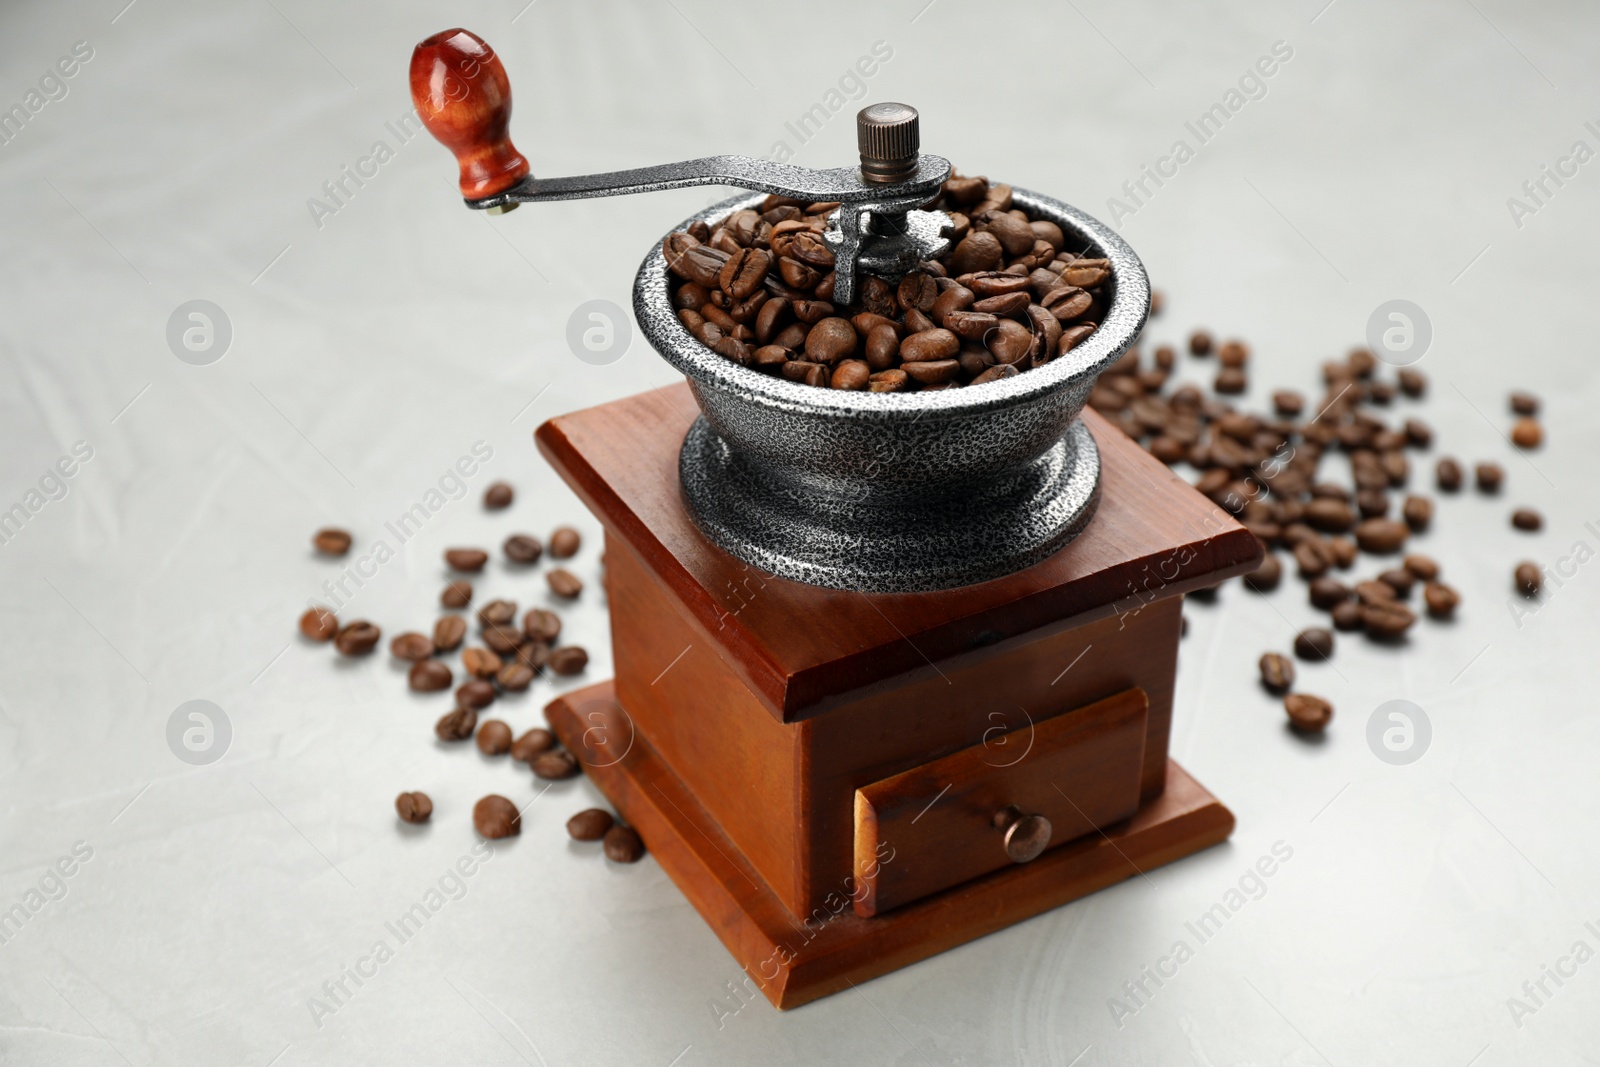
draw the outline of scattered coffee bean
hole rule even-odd
[[[1311,581],[1309,588],[1309,598],[1312,606],[1324,610],[1329,610],[1350,598],[1350,590],[1342,583],[1331,577],[1323,576]]]
[[[450,568],[459,571],[473,573],[481,571],[488,560],[488,554],[483,550],[472,548],[454,548],[445,550],[444,559]]]
[[[603,849],[605,856],[613,862],[630,864],[638,861],[645,853],[644,845],[637,832],[627,826],[618,824],[607,831],[603,839]]]
[[[493,510],[504,509],[512,504],[514,496],[514,491],[511,485],[500,480],[491,484],[486,488],[483,499],[484,507]]]
[[[1410,368],[1398,370],[1397,377],[1400,389],[1407,397],[1417,398],[1423,396],[1426,390],[1426,378],[1421,372]]]
[[[1277,414],[1286,418],[1292,418],[1301,414],[1304,408],[1304,398],[1300,393],[1287,390],[1273,392],[1272,397],[1274,408]]]
[[[1340,499],[1320,498],[1311,500],[1304,508],[1304,521],[1315,529],[1326,532],[1342,533],[1348,531],[1355,523],[1355,518],[1348,504]]]
[[[438,720],[435,727],[435,733],[440,740],[451,742],[465,740],[473,736],[477,723],[477,713],[473,708],[459,707],[449,712]]]
[[[325,555],[334,556],[342,556],[348,553],[352,543],[352,535],[343,529],[330,527],[319,530],[313,535],[313,543],[316,551]]]
[[[514,534],[507,538],[502,547],[504,555],[509,561],[519,564],[533,564],[539,560],[543,552],[543,546],[538,538],[527,534]]]
[[[512,662],[504,665],[496,674],[496,680],[500,688],[508,692],[519,692],[528,689],[535,676],[532,668],[520,662]]]
[[[465,708],[480,709],[487,706],[495,700],[497,692],[493,684],[485,680],[477,679],[465,683],[457,689],[455,695],[458,705]]]
[[[566,825],[569,835],[573,840],[589,842],[601,840],[614,825],[615,819],[610,813],[602,809],[587,809],[576,814],[568,820]]]
[[[564,568],[554,568],[546,573],[546,581],[552,592],[559,596],[566,598],[575,598],[582,592],[583,584],[577,576]]]
[[[1436,463],[1436,483],[1441,492],[1452,493],[1459,491],[1463,483],[1464,477],[1462,468],[1456,460],[1445,456]]]
[[[548,661],[549,669],[558,675],[568,676],[580,673],[586,668],[589,658],[585,649],[579,646],[567,646],[551,650]]]
[[[1512,513],[1511,522],[1515,528],[1526,531],[1539,531],[1542,527],[1542,516],[1538,511],[1528,508],[1519,508]]]
[[[512,622],[515,618],[518,606],[515,602],[497,598],[486,602],[477,613],[477,618],[482,626],[506,625]]]
[[[481,679],[489,679],[494,677],[504,663],[499,655],[486,648],[469,647],[462,652],[462,664],[469,674]]]
[[[467,629],[466,621],[462,617],[454,615],[446,615],[437,620],[433,635],[433,645],[440,651],[452,651],[459,647],[464,639]]]
[[[1407,496],[1402,507],[1402,514],[1406,525],[1412,532],[1421,532],[1426,530],[1430,525],[1433,515],[1433,503],[1426,498],[1418,496]]]
[[[1332,705],[1325,699],[1308,694],[1293,693],[1284,697],[1284,705],[1291,727],[1298,731],[1306,733],[1321,733],[1331,720],[1333,713]]]
[[[565,559],[574,556],[579,550],[581,543],[581,536],[577,530],[571,527],[563,526],[553,531],[550,538],[550,555],[556,559]]]
[[[448,689],[453,682],[453,674],[450,667],[440,660],[429,658],[414,663],[408,672],[408,683],[411,689],[420,692],[434,692]]]
[[[1398,638],[1416,622],[1416,615],[1409,608],[1395,600],[1364,603],[1361,608],[1364,627],[1369,636],[1382,639],[1391,639]]]
[[[561,620],[555,613],[544,609],[534,608],[525,614],[523,620],[523,632],[531,640],[548,644],[553,643],[561,631]]]
[[[1375,554],[1386,554],[1398,551],[1403,547],[1410,532],[1406,524],[1394,520],[1373,518],[1365,520],[1356,527],[1355,532],[1356,543],[1362,551]]]
[[[370,654],[381,640],[381,631],[376,625],[364,620],[356,620],[341,628],[335,638],[335,646],[340,653],[347,656],[360,656]]]
[[[1275,553],[1267,551],[1259,567],[1254,571],[1245,575],[1243,581],[1248,587],[1257,592],[1265,593],[1277,588],[1280,583],[1283,569],[1281,562]]]
[[[337,633],[339,628],[336,616],[326,608],[314,607],[306,611],[299,619],[299,631],[311,641],[325,642],[333,639]]]
[[[461,580],[456,580],[448,583],[442,592],[440,598],[441,605],[447,608],[457,609],[464,607],[470,603],[473,593],[473,588],[469,582]]]
[[[1285,692],[1292,688],[1295,678],[1295,669],[1291,660],[1281,654],[1270,652],[1263,655],[1258,662],[1262,684],[1270,691],[1277,693]]]
[[[1499,465],[1491,462],[1486,462],[1475,465],[1475,483],[1478,490],[1486,494],[1494,494],[1499,492],[1504,479],[1504,471]]]
[[[1515,414],[1528,417],[1535,416],[1539,413],[1540,403],[1539,399],[1532,394],[1524,392],[1512,392],[1509,397],[1510,409]]]
[[[1211,353],[1213,346],[1212,336],[1205,330],[1196,330],[1191,333],[1188,343],[1190,353],[1196,356],[1206,356]]]
[[[1520,419],[1514,424],[1510,435],[1513,444],[1522,449],[1536,449],[1541,445],[1543,437],[1542,427],[1536,419],[1529,417]]]
[[[390,652],[394,657],[415,662],[425,660],[434,655],[436,649],[433,641],[425,635],[417,632],[405,632],[391,639]]]
[[[1517,565],[1514,572],[1514,582],[1516,589],[1526,597],[1537,597],[1542,587],[1542,573],[1537,564],[1530,562],[1524,562]]]
[[[1298,633],[1294,642],[1294,651],[1297,657],[1304,660],[1324,661],[1330,659],[1334,649],[1334,635],[1329,630],[1321,628],[1309,628]]]
[[[577,760],[566,750],[557,749],[535,754],[529,762],[534,774],[541,779],[556,780],[570,778],[578,772]]]
[[[491,794],[480,799],[475,805],[473,811],[473,824],[478,833],[487,839],[499,839],[520,834],[521,825],[520,813],[513,802],[503,796]]]
[[[419,791],[399,793],[395,801],[395,808],[400,818],[405,822],[413,824],[420,824],[428,821],[433,811],[432,801],[427,794]]]
[[[1415,554],[1406,556],[1402,565],[1418,579],[1427,582],[1436,580],[1440,572],[1439,564],[1430,557],[1424,555]]]
[[[1416,581],[1415,575],[1408,569],[1402,567],[1389,569],[1380,573],[1378,580],[1389,586],[1400,599],[1408,598]]]
[[[1423,596],[1427,612],[1432,618],[1445,619],[1453,617],[1460,600],[1459,593],[1451,587],[1441,583],[1431,581],[1424,585]]]
[[[511,728],[503,720],[488,720],[483,723],[477,731],[475,740],[478,748],[483,754],[492,756],[505,754],[510,751],[513,741]]]
[[[1331,619],[1335,629],[1342,632],[1356,631],[1363,628],[1364,622],[1361,611],[1361,605],[1355,601],[1346,601],[1334,606],[1331,612]]]
[[[539,754],[553,749],[556,742],[555,736],[547,729],[536,727],[527,731],[514,742],[510,751],[513,758],[526,763]]]

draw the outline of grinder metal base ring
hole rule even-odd
[[[926,592],[978,583],[1021,570],[1051,555],[1082,531],[1094,514],[1100,490],[1100,457],[1092,435],[1082,421],[1076,421],[1058,443],[1005,479],[985,484],[963,495],[934,502],[886,505],[808,494],[747,455],[734,451],[700,416],[691,426],[680,454],[680,478],[689,514],[710,541],[739,559],[770,574],[818,586],[872,593]]]

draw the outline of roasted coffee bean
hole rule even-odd
[[[497,598],[486,602],[477,613],[478,620],[482,626],[501,625],[509,623],[516,617],[517,606],[515,602]]]
[[[1347,503],[1340,499],[1318,498],[1307,504],[1304,513],[1304,521],[1315,529],[1325,532],[1339,533],[1348,532],[1355,523],[1355,517]]]
[[[462,666],[470,674],[481,679],[492,679],[504,663],[499,655],[485,648],[470,647],[462,652]]]
[[[900,360],[900,342],[893,325],[876,325],[870,330],[866,337],[864,353],[866,365],[874,372],[892,369]]]
[[[1387,515],[1390,503],[1388,495],[1383,489],[1365,489],[1359,491],[1356,498],[1357,506],[1362,519],[1373,518],[1380,518]]]
[[[439,660],[430,658],[414,663],[408,673],[408,684],[412,690],[420,692],[434,692],[448,689],[453,682],[453,675],[449,666]]]
[[[469,582],[461,580],[449,582],[441,593],[440,599],[441,605],[447,608],[461,608],[470,603],[473,593],[473,588]]]
[[[1367,579],[1356,583],[1353,590],[1357,598],[1363,605],[1368,604],[1387,602],[1397,599],[1397,594],[1393,586],[1375,579]]]
[[[1002,363],[980,372],[969,384],[975,386],[1016,376],[1019,372],[1015,366]]]
[[[995,315],[969,310],[948,312],[944,317],[943,326],[958,337],[970,341],[981,341],[998,325],[999,319]]]
[[[450,651],[460,647],[468,628],[465,620],[459,616],[442,616],[435,624],[432,642],[435,648],[440,651]]]
[[[481,571],[488,560],[488,554],[482,550],[470,548],[455,548],[446,550],[444,554],[445,561],[451,569],[459,571],[473,573]]]
[[[561,631],[561,620],[555,613],[544,609],[535,608],[526,613],[523,618],[523,631],[529,639],[545,643],[553,643]]]
[[[1305,579],[1313,579],[1324,575],[1332,563],[1324,549],[1314,541],[1307,540],[1296,544],[1292,550],[1292,554],[1296,562],[1299,575]]]
[[[1277,414],[1285,418],[1293,418],[1301,414],[1304,408],[1304,399],[1302,395],[1296,392],[1283,390],[1272,393],[1274,409]]]
[[[903,370],[896,368],[874,373],[869,377],[868,391],[873,392],[898,392],[904,389],[908,380],[908,376]]]
[[[1395,639],[1404,634],[1416,621],[1416,614],[1398,601],[1384,601],[1362,605],[1361,611],[1365,629],[1369,636],[1381,639]]]
[[[1291,660],[1281,654],[1270,652],[1260,656],[1259,667],[1262,684],[1270,691],[1277,693],[1287,692],[1293,686],[1295,679],[1295,669]]]
[[[483,754],[492,756],[505,754],[510,751],[512,744],[512,733],[510,728],[503,720],[488,720],[478,729],[475,740],[478,748]]]
[[[578,772],[578,762],[567,750],[551,750],[534,755],[529,762],[534,774],[541,779],[556,780],[570,778]]]
[[[1538,511],[1528,508],[1518,508],[1511,514],[1511,523],[1515,528],[1526,531],[1537,531],[1542,528],[1542,516]]]
[[[1236,368],[1242,368],[1247,364],[1249,357],[1249,347],[1243,342],[1236,339],[1230,339],[1222,343],[1217,350],[1218,361],[1223,367]]]
[[[514,491],[511,485],[502,481],[496,481],[486,488],[483,499],[484,506],[489,509],[495,510],[504,509],[512,504],[514,497]]]
[[[566,526],[555,528],[550,537],[549,551],[552,558],[559,559],[565,559],[573,556],[578,552],[581,545],[581,536],[576,529]]]
[[[939,293],[938,287],[933,276],[921,271],[914,271],[902,277],[897,290],[897,300],[902,311],[918,310],[925,313],[930,311]]]
[[[1523,562],[1516,566],[1513,577],[1516,589],[1526,597],[1537,597],[1542,587],[1542,573],[1538,565],[1531,562]]]
[[[490,839],[499,839],[520,834],[521,824],[520,814],[515,804],[503,796],[491,794],[480,799],[475,805],[473,811],[473,826],[482,837]]]
[[[1247,574],[1243,578],[1244,583],[1254,591],[1265,593],[1277,588],[1281,581],[1282,565],[1277,555],[1268,551],[1256,570]]]
[[[1211,335],[1203,330],[1197,330],[1190,334],[1188,343],[1189,351],[1196,356],[1207,356],[1212,352],[1213,342]]]
[[[1475,465],[1474,470],[1476,488],[1484,494],[1494,494],[1499,492],[1504,479],[1504,471],[1499,465],[1491,462],[1486,462]]]
[[[1008,293],[986,297],[975,302],[971,311],[976,313],[991,314],[1005,319],[1022,315],[1031,304],[1030,295],[1025,291]]]
[[[1360,630],[1364,624],[1361,612],[1361,605],[1354,601],[1346,601],[1334,606],[1331,612],[1331,617],[1334,628],[1339,631],[1349,631]]]
[[[961,372],[961,365],[956,359],[948,359],[922,362],[904,363],[902,369],[911,380],[926,385],[943,385],[956,379]]]
[[[1324,576],[1311,581],[1309,587],[1309,599],[1313,607],[1329,611],[1335,606],[1349,599],[1350,591],[1344,584],[1333,578]]]
[[[1459,593],[1451,587],[1442,583],[1429,581],[1423,588],[1423,597],[1427,612],[1432,618],[1445,619],[1453,617],[1460,600]]]
[[[871,372],[867,363],[860,360],[849,359],[839,362],[832,372],[830,385],[835,389],[846,390],[862,390],[866,388]]]
[[[644,845],[638,834],[630,827],[621,824],[613,826],[604,836],[602,848],[606,857],[613,862],[631,864],[641,859],[645,853]]]
[[[902,341],[899,347],[902,364],[950,360],[960,351],[960,339],[947,329],[937,328],[911,335]]]
[[[543,552],[543,546],[538,538],[527,534],[513,534],[503,544],[503,553],[510,562],[521,564],[533,564],[539,560]]]
[[[504,665],[496,674],[496,681],[503,690],[510,692],[519,692],[528,689],[535,676],[532,668],[520,662],[512,662]]]
[[[567,676],[578,674],[585,670],[588,662],[588,654],[581,646],[565,646],[551,651],[548,662],[550,670],[558,675]]]
[[[381,640],[381,631],[376,625],[364,620],[356,620],[341,628],[334,639],[336,649],[342,654],[348,656],[360,656],[370,654]]]
[[[536,727],[527,731],[515,740],[510,750],[513,759],[524,762],[530,761],[534,756],[552,749],[556,742],[554,734],[547,729]]]
[[[576,814],[567,821],[566,826],[569,835],[573,840],[589,842],[602,840],[615,823],[615,818],[610,813],[602,809],[587,809]]]
[[[480,709],[492,703],[497,695],[494,685],[487,681],[481,679],[466,682],[455,691],[455,699],[460,707],[475,709]]]
[[[432,801],[427,794],[419,791],[401,792],[397,797],[395,803],[396,812],[404,822],[412,824],[421,824],[428,821],[433,811]]]
[[[482,633],[484,644],[503,657],[513,656],[526,639],[521,631],[511,626],[495,624],[485,627]]]
[[[1320,661],[1330,659],[1334,649],[1334,638],[1331,631],[1321,628],[1309,628],[1297,634],[1294,643],[1294,652],[1299,659]]]
[[[821,364],[807,361],[794,360],[786,363],[781,368],[781,372],[784,377],[790,380],[814,386],[822,386],[827,384],[828,380],[827,368]]]
[[[1420,532],[1426,530],[1431,523],[1434,508],[1431,500],[1417,496],[1407,496],[1402,505],[1402,515],[1406,525],[1412,532]]]
[[[559,596],[566,598],[575,598],[582,592],[583,584],[573,573],[563,568],[554,568],[546,573],[546,581],[552,592]]]
[[[342,556],[348,553],[352,543],[352,537],[350,533],[342,529],[329,527],[318,530],[313,537],[313,543],[316,551],[325,555],[336,556]]]
[[[999,266],[1004,255],[1004,249],[997,236],[986,231],[972,232],[957,244],[949,257],[948,268],[953,276],[992,270]]]
[[[1333,714],[1332,705],[1325,699],[1308,694],[1292,693],[1284,697],[1284,707],[1289,719],[1290,726],[1297,731],[1310,734],[1322,733],[1330,722]]]
[[[472,736],[476,728],[477,714],[473,708],[458,707],[449,712],[438,720],[435,727],[435,733],[440,740],[450,742],[466,740]]]
[[[1064,324],[1075,321],[1088,312],[1093,304],[1093,299],[1087,291],[1071,286],[1062,286],[1047,293],[1039,302],[1042,307]]]
[[[738,300],[743,300],[759,289],[771,263],[771,255],[767,250],[746,247],[729,257],[719,271],[718,284],[721,289]]]
[[[1237,368],[1224,368],[1216,375],[1213,388],[1218,394],[1235,395],[1244,393],[1248,387],[1248,380],[1244,371]]]
[[[1095,331],[1096,327],[1093,323],[1083,323],[1063,329],[1057,346],[1057,355],[1063,355],[1085,341]]]
[[[1513,444],[1522,449],[1536,449],[1541,445],[1543,437],[1542,427],[1536,419],[1529,417],[1518,419],[1513,426],[1510,436]]]
[[[326,608],[312,607],[302,614],[299,621],[299,630],[308,639],[319,642],[325,642],[333,639],[337,633],[339,628],[336,616]]]
[[[1524,392],[1512,392],[1509,397],[1510,409],[1515,414],[1528,417],[1535,416],[1539,413],[1540,403],[1538,398],[1532,394]]]
[[[1464,479],[1463,470],[1457,461],[1447,456],[1439,460],[1436,465],[1436,483],[1441,492],[1454,493],[1460,489]]]
[[[1397,371],[1397,378],[1400,389],[1405,395],[1415,398],[1422,396],[1426,390],[1426,378],[1421,372],[1410,368],[1406,368]]]
[[[806,336],[805,353],[807,361],[827,365],[831,365],[855,352],[858,342],[858,336],[852,324],[844,318],[828,317],[817,322]]]
[[[1033,338],[1031,331],[1025,326],[1012,319],[1001,319],[996,326],[984,335],[983,343],[998,363],[1018,367],[1022,358],[1028,354]]]
[[[1425,423],[1417,419],[1407,419],[1404,425],[1404,433],[1407,443],[1418,448],[1426,449],[1431,446],[1433,435],[1431,428]]]
[[[1440,572],[1439,564],[1430,557],[1418,554],[1407,555],[1403,562],[1404,567],[1418,579],[1427,582],[1436,580]]]
[[[1355,527],[1355,541],[1362,551],[1375,554],[1385,554],[1399,551],[1403,546],[1410,532],[1406,524],[1394,520],[1373,518],[1365,520]]]

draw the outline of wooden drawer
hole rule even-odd
[[[1046,830],[1039,818],[1048,820],[1048,849],[1133,815],[1138,808],[1149,701],[1142,689],[1132,688],[1099,702],[1039,722],[858,789],[855,794],[855,911],[868,917],[1013,864],[1004,824],[997,826],[997,814],[1009,808],[1029,819],[1013,832],[1014,851],[1027,855],[1026,839],[1031,837],[1036,849]]]

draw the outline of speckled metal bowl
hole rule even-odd
[[[685,439],[679,463],[685,501],[699,527],[718,547],[771,574],[823,586],[867,592],[916,592],[973,584],[1025,568],[1057,550],[1085,527],[1098,500],[1099,460],[1092,438],[1077,419],[1097,377],[1134,343],[1146,319],[1150,297],[1147,275],[1133,250],[1108,226],[1060,201],[1016,188],[1014,204],[1061,227],[1069,242],[1111,262],[1113,295],[1103,322],[1085,343],[1045,365],[993,384],[930,392],[878,394],[813,387],[741,367],[707,349],[684,329],[670,303],[669,276],[659,241],[646,257],[635,280],[634,305],[640,328],[658,353],[687,377],[703,411]],[[761,195],[745,195],[720,203],[682,222],[714,221],[761,201]]]

